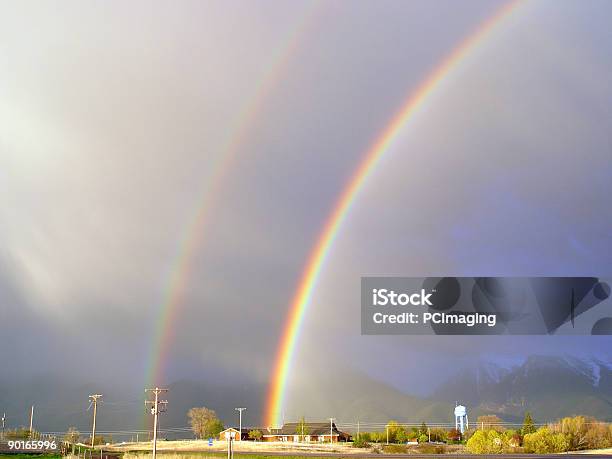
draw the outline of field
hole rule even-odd
[[[251,459],[254,453],[262,453],[263,457],[267,452],[278,453],[307,453],[311,455],[319,453],[326,454],[332,453],[352,456],[360,453],[362,454],[371,452],[371,448],[352,448],[349,444],[339,443],[332,444],[326,443],[311,443],[305,444],[290,442],[258,442],[244,441],[233,443],[233,449],[236,455],[242,452],[247,453]],[[157,448],[159,452],[170,451],[168,452],[175,452],[223,453],[227,451],[227,442],[215,440],[212,446],[209,445],[207,440],[186,440],[182,441],[158,441]],[[118,445],[114,445],[108,451],[129,452],[150,451],[151,447],[151,442],[141,442],[139,443],[129,443]]]
[[[356,457],[377,454],[424,454],[447,453],[456,454],[465,452],[465,447],[461,445],[409,445],[391,445],[373,444],[367,448],[353,448],[350,443],[305,443],[283,442],[255,442],[246,441],[233,443],[234,456],[248,459],[277,457],[281,455],[286,458],[306,457],[310,458],[325,457],[332,455],[336,457]],[[189,440],[185,441],[166,441],[158,442],[158,453],[162,454],[165,459],[184,459],[184,457],[196,455],[200,457],[218,457],[227,455],[227,443],[223,441],[214,441],[212,446],[208,446],[208,441]],[[138,459],[151,451],[151,442],[143,442],[114,445],[104,450],[113,453],[127,453],[123,456],[129,459]]]
[[[0,459],[31,459],[34,457],[38,457],[46,459],[60,459],[62,455],[52,454],[37,455],[19,454],[10,454],[8,455],[4,454],[0,454]]]

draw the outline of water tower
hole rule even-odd
[[[468,418],[467,414],[467,410],[465,406],[456,404],[454,411],[455,419],[455,428],[463,434],[464,434],[465,430],[469,428]]]

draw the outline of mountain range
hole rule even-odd
[[[285,420],[291,421],[303,416],[310,420],[325,419],[332,415],[341,423],[382,423],[392,419],[402,422],[450,423],[453,419],[453,411],[456,401],[466,406],[471,420],[475,421],[479,415],[494,414],[507,421],[520,422],[526,411],[530,411],[537,422],[552,421],[560,417],[581,414],[612,422],[612,363],[601,359],[553,356],[530,356],[521,363],[508,367],[485,362],[463,369],[452,378],[437,386],[427,398],[410,395],[384,382],[350,370],[330,372],[299,381],[292,394]],[[14,384],[0,383],[0,409],[7,412],[7,428],[27,424],[31,400],[35,405],[35,428],[41,431],[62,431],[73,425],[87,433],[91,422],[91,411],[87,410],[87,396],[100,390],[94,384],[74,385],[58,380],[47,380],[43,383],[39,382]],[[167,395],[168,409],[161,419],[161,428],[188,427],[187,411],[193,406],[205,406],[215,409],[227,426],[237,424],[236,406],[245,406],[243,426],[260,426],[267,386],[240,382],[229,382],[223,385],[183,379],[171,384]],[[144,395],[116,387],[106,391],[98,412],[99,431],[138,430],[147,428],[151,417],[144,408]]]

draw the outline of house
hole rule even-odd
[[[263,433],[263,441],[294,442],[331,442],[345,442],[351,440],[351,436],[344,432],[339,431],[334,423],[324,422],[309,422],[305,423],[286,423],[279,429],[266,429]]]
[[[235,441],[239,441],[240,439],[240,431],[234,428],[228,428],[219,433],[219,436],[220,440],[229,440],[230,438]]]

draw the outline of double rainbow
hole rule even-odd
[[[340,229],[359,191],[384,154],[388,150],[406,123],[410,121],[440,85],[452,72],[492,31],[497,26],[515,10],[520,0],[515,0],[500,7],[495,14],[483,23],[445,58],[407,99],[376,141],[367,152],[347,185],[342,192],[325,224],[316,244],[310,255],[292,302],[276,359],[266,405],[265,426],[278,426],[281,421],[281,414],[285,401],[287,384],[304,317],[310,303],[314,288]]]

